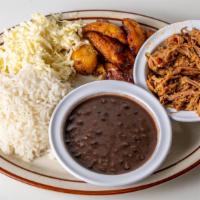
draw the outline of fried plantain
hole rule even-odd
[[[123,26],[128,35],[127,38],[130,49],[135,53],[135,55],[137,54],[140,48],[146,39],[146,37],[145,30],[135,21],[131,19],[125,18],[127,19],[123,19],[122,24],[123,22]]]
[[[93,46],[89,44],[85,44],[81,46],[76,50],[72,53],[72,59],[74,62],[74,67],[77,72],[81,74],[92,74],[95,69],[97,65],[97,52],[93,47]]]
[[[113,39],[109,37],[103,35],[96,32],[89,32],[85,34],[87,35],[86,36],[98,51],[104,56],[107,61],[112,63],[118,66],[119,67],[126,67],[129,65],[130,65],[129,57],[127,56],[126,49],[127,49],[124,45]]]
[[[126,35],[123,29],[120,27],[107,21],[95,21],[97,22],[90,23],[84,26],[83,29],[83,33],[91,32],[92,31],[100,33],[107,36],[115,39],[120,41],[121,43],[126,44],[127,44],[127,40]]]

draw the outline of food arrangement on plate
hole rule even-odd
[[[83,74],[83,76],[91,75],[96,79],[107,79],[122,80],[132,82],[132,68],[135,56],[138,50],[147,37],[143,28],[136,22],[130,19],[124,19],[123,23],[128,34],[120,27],[107,21],[99,21],[84,25],[82,21],[71,22],[66,20],[64,21],[59,20],[59,16],[49,16],[48,18],[39,14],[34,14],[31,22],[26,22],[5,32],[3,36],[3,43],[0,50],[1,88],[1,94],[4,94],[1,100],[1,111],[0,144],[2,150],[6,153],[13,153],[18,155],[25,160],[31,160],[41,155],[49,148],[48,139],[48,127],[50,118],[53,110],[57,104],[73,87],[76,82],[76,78],[77,74]],[[139,39],[135,42],[131,38],[133,34]],[[27,136],[24,132],[30,133]]]
[[[199,65],[200,56],[199,51],[199,38],[200,32],[195,23],[185,22],[174,25],[170,25],[156,32],[151,28],[147,28],[132,18],[122,18],[120,23],[115,23],[102,17],[87,23],[83,19],[71,20],[64,20],[61,15],[51,15],[47,17],[41,14],[34,14],[31,20],[5,31],[2,36],[2,43],[0,47],[0,150],[6,155],[12,155],[31,164],[34,160],[47,155],[57,159],[62,166],[74,176],[94,185],[105,186],[123,186],[132,184],[142,180],[153,173],[162,164],[170,149],[172,137],[172,126],[168,115],[178,121],[199,121],[200,108],[199,81],[200,76]]]

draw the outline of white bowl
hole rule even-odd
[[[190,31],[193,27],[194,28],[200,29],[200,20],[187,20],[189,21],[185,21],[172,24],[165,27],[161,29],[152,35],[143,45],[138,53],[138,54],[135,61],[133,74],[135,83],[140,86],[147,90],[149,90],[146,83],[147,68],[147,64],[146,53],[151,53],[166,39],[170,36],[177,33],[180,33],[181,29],[185,28],[186,26]],[[177,121],[187,122],[191,122],[200,121],[200,117],[195,113],[197,112],[189,111],[177,111],[174,109],[167,109],[167,111],[171,117],[173,119]]]
[[[55,110],[52,116],[49,129],[50,142],[51,146],[55,153],[57,159],[64,168],[74,176],[94,185],[105,186],[122,186],[131,184],[141,180],[153,173],[161,164],[165,158],[169,150],[171,143],[172,132],[171,128],[171,124],[168,116],[164,108],[163,108],[155,97],[141,88],[132,84],[119,81],[97,81],[90,83],[84,85],[74,90],[66,96],[64,98],[59,104]],[[67,150],[63,141],[63,128],[67,117],[76,106],[80,103],[89,98],[101,94],[113,94],[127,96],[131,98],[142,106],[150,113],[154,120],[158,131],[158,139],[156,147],[152,155],[147,162],[137,169],[124,174],[114,175],[106,175],[94,172],[87,169],[82,166],[75,161],[70,155]]]

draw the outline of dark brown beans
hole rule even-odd
[[[96,135],[101,135],[102,133],[102,131],[101,130],[97,130],[95,131]]]
[[[83,121],[82,120],[78,120],[77,123],[79,125],[83,125]]]
[[[69,116],[66,122],[66,126],[64,130],[64,142],[66,143],[66,147],[75,160],[87,168],[93,171],[106,174],[116,174],[127,173],[128,171],[136,169],[148,160],[155,148],[157,139],[157,131],[154,123],[151,117],[141,106],[125,97],[110,95],[101,95],[87,100],[76,107]]]

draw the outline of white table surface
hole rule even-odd
[[[131,11],[155,17],[171,22],[181,21],[187,19],[200,19],[200,0],[0,0],[0,30],[20,22],[30,17],[30,14],[34,12],[41,12],[45,14],[62,11],[84,9],[113,9]],[[138,200],[156,200],[160,199],[165,200],[189,200],[187,199],[196,200],[200,200],[200,167],[197,168],[183,176],[162,185],[143,191],[124,195],[104,196],[95,197],[97,199],[109,199],[118,200],[122,199],[125,200],[129,199],[133,200],[137,199]],[[17,182],[3,175],[0,175],[0,200],[33,200],[37,199],[48,200],[68,200],[66,199],[75,200],[93,200],[95,198],[90,196],[80,196],[57,193],[36,188]]]

